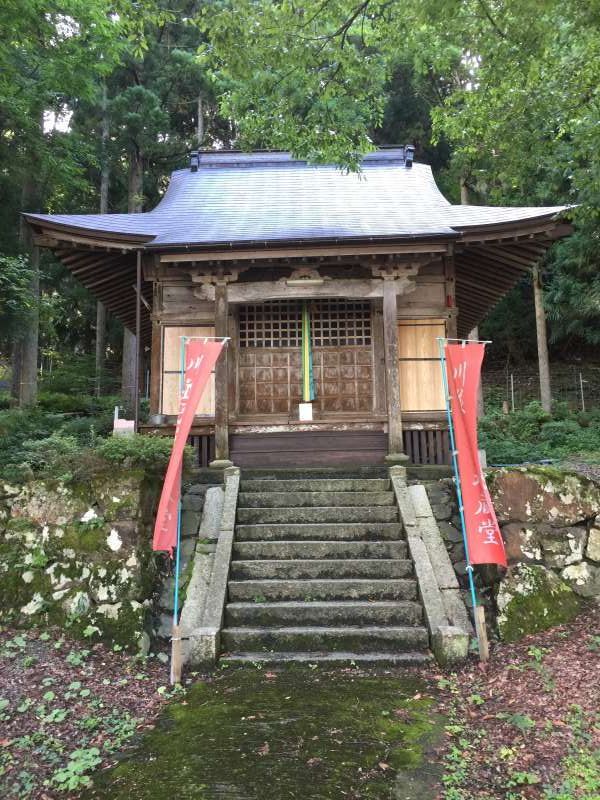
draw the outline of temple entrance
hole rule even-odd
[[[281,415],[293,419],[298,417],[298,405],[301,401],[302,366],[301,361],[302,329],[302,300],[289,300],[239,306],[238,316],[239,347],[238,388],[239,415]],[[374,364],[371,303],[331,299],[309,301],[313,373],[316,395],[313,405],[315,417],[326,415],[371,414],[374,407]]]

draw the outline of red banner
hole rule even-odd
[[[475,343],[445,344],[446,367],[457,458],[470,563],[507,565],[503,541],[480,463],[477,439],[477,398],[480,381],[481,366],[484,354],[484,344]]]
[[[177,543],[177,525],[181,483],[181,472],[184,448],[191,428],[197,407],[223,346],[224,342],[205,339],[191,339],[186,342],[185,357],[184,384],[180,399],[180,406],[177,420],[173,447],[163,486],[154,529],[153,550],[172,552]]]

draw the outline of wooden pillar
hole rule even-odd
[[[449,338],[457,338],[457,318],[458,310],[456,306],[455,289],[455,266],[454,257],[451,253],[443,257],[444,267],[445,285],[446,305],[449,314],[446,327],[446,336]]]
[[[540,397],[543,410],[550,414],[552,404],[549,359],[546,325],[546,318],[543,299],[543,289],[541,272],[538,266],[534,266],[532,273],[537,341],[540,388]]]
[[[383,278],[383,313],[384,347],[387,379],[386,386],[388,425],[388,455],[385,459],[390,462],[403,462],[409,459],[404,453],[402,431],[399,376],[398,343],[397,300],[395,282],[392,276]]]
[[[161,327],[158,320],[153,319],[152,324],[150,363],[150,385],[149,408],[150,415],[156,415],[161,413],[160,404],[160,396],[162,361],[162,344]]]
[[[382,301],[378,298],[372,303],[373,358],[373,390],[374,398],[373,409],[376,414],[385,414],[387,409],[386,400],[386,368],[383,321]]]
[[[484,416],[484,411],[483,390],[482,381],[480,381],[478,390],[477,401],[477,415],[478,419]],[[479,341],[479,333],[478,326],[476,326],[469,332],[468,339],[472,341]]]
[[[229,437],[228,428],[229,406],[229,388],[228,349],[226,345],[216,364],[215,371],[215,460],[210,464],[217,469],[231,464],[229,460]],[[215,286],[215,336],[219,338],[228,336],[228,316],[227,283],[220,279]]]

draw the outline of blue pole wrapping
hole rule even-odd
[[[465,558],[467,565],[467,571],[472,602],[473,613],[477,605],[476,592],[473,575],[473,568],[470,561],[462,494],[462,490],[459,475],[457,457],[457,452],[455,444],[455,437],[451,411],[451,401],[446,369],[446,362],[444,349],[445,339],[438,337],[438,343],[439,347],[448,424],[449,429],[450,445],[452,457],[452,462],[461,522],[462,535],[465,552]]]
[[[173,626],[177,626],[178,622],[179,588],[180,560],[181,527],[182,511],[181,486],[181,467],[180,469],[180,486],[178,506],[177,532],[176,549],[174,592]],[[185,382],[185,349],[188,336],[181,336],[180,361],[180,397],[183,393]]]

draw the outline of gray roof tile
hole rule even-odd
[[[247,244],[254,242],[274,243],[289,240],[322,240],[454,236],[465,230],[551,217],[566,207],[495,207],[451,205],[439,191],[429,166],[415,163],[411,169],[405,167],[402,150],[383,150],[368,156],[363,163],[362,172],[346,174],[331,165],[310,165],[282,153],[261,153],[243,154],[227,152],[202,154],[198,171],[180,170],[173,173],[167,192],[154,210],[140,214],[74,215],[27,215],[29,219],[85,230],[144,236],[148,237],[147,247],[167,247],[194,244],[202,245]]]

